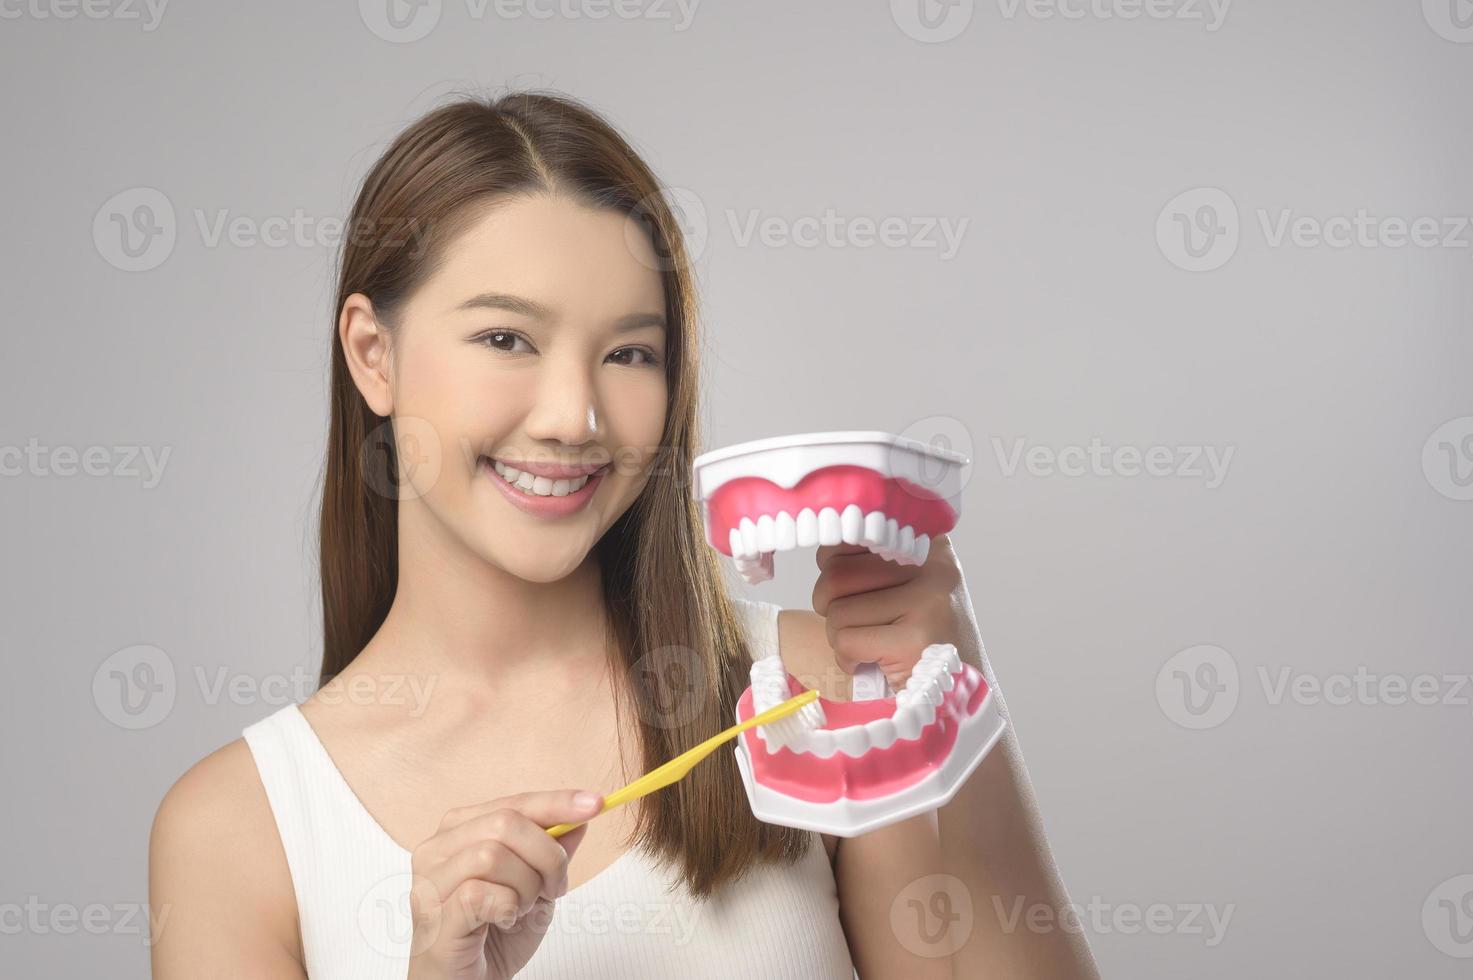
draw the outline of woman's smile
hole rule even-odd
[[[587,467],[553,467],[542,464],[524,464],[528,469],[519,469],[500,460],[482,456],[478,462],[480,471],[490,479],[505,497],[524,512],[542,517],[563,517],[579,512],[587,506],[609,468],[607,463],[588,474]],[[580,470],[586,471],[581,475],[573,475]]]

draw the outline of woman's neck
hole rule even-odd
[[[438,687],[464,693],[477,700],[540,689],[547,692],[579,690],[598,680],[606,662],[606,619],[599,562],[593,552],[572,572],[557,582],[529,582],[464,549],[413,547],[401,530],[397,591],[384,623],[358,659],[375,672],[398,670],[436,677]]]

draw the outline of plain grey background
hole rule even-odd
[[[0,237],[6,316],[0,372],[0,505],[4,515],[0,968],[6,975],[146,977],[146,839],[158,799],[190,764],[310,688],[320,652],[313,538],[331,319],[331,231],[371,161],[400,128],[459,88],[552,87],[586,100],[624,131],[678,195],[697,242],[708,345],[708,447],[785,432],[867,427],[948,439],[974,459],[955,541],[1064,877],[1107,977],[1465,977],[1473,966],[1472,713],[1473,572],[1472,229],[1473,7],[1465,0],[1154,0],[762,3],[430,2],[393,11],[381,1],[136,4],[30,0],[0,6],[5,221]],[[816,573],[810,549],[778,557],[777,579],[747,593],[789,606],[806,606]],[[152,700],[123,702],[119,676],[153,689]]]

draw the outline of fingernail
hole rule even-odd
[[[599,794],[587,791],[581,791],[576,793],[573,799],[574,806],[583,810],[588,810],[593,808],[599,804]]]

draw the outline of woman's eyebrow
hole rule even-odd
[[[615,330],[619,332],[631,331],[647,327],[657,327],[661,329],[667,329],[667,325],[665,315],[657,313],[637,313],[624,316],[615,321]]]
[[[500,309],[538,319],[551,319],[551,312],[544,306],[532,300],[510,294],[487,292],[472,297],[459,305],[455,311],[481,308],[490,309]]]
[[[545,321],[553,319],[552,313],[547,307],[532,300],[510,294],[487,292],[471,297],[456,308],[457,312],[472,309],[498,309]],[[632,313],[619,318],[614,323],[614,329],[618,332],[625,332],[648,327],[667,329],[666,317],[661,313]]]

